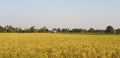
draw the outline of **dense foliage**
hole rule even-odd
[[[0,33],[105,33],[116,34],[120,34],[120,29],[114,29],[112,26],[108,26],[107,25],[106,30],[97,29],[91,28],[87,30],[88,29],[76,28],[72,29],[66,28],[54,28],[51,30],[50,30],[45,26],[39,29],[35,28],[35,26],[33,26],[29,28],[22,29],[21,27],[14,27],[10,25],[8,25],[4,27],[2,26],[0,26]]]

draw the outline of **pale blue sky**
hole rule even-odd
[[[120,0],[0,0],[0,25],[4,25],[2,26],[8,25],[12,25],[16,27],[16,26],[21,27],[26,27],[35,26],[39,27],[46,26],[49,28],[55,28],[53,27],[61,28],[65,27],[66,28],[87,28],[87,29],[91,27],[98,29],[104,29],[107,27],[105,26],[111,25],[115,28],[120,28]]]

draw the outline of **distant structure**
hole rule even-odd
[[[51,32],[56,33],[57,33],[57,30],[55,29]]]

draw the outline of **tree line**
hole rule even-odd
[[[105,30],[97,29],[91,28],[87,30],[88,29],[76,28],[73,29],[65,28],[60,29],[62,28],[54,28],[51,30],[49,30],[46,26],[42,27],[39,29],[35,28],[35,26],[32,26],[29,28],[22,29],[21,27],[14,27],[10,25],[8,25],[6,26],[2,27],[4,26],[0,26],[0,33],[99,33],[97,34],[102,33],[107,33],[116,34],[120,34],[120,29],[118,28],[119,29],[115,29],[111,26],[107,26]]]

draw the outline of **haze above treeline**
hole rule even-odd
[[[46,27],[50,29],[57,28],[71,28],[69,29],[76,28],[83,28],[88,29],[92,27],[92,28],[97,29],[106,29],[106,25],[107,26],[111,25],[116,29],[120,27],[120,0],[0,0],[0,25],[6,26],[7,25],[11,25],[16,27],[27,28],[31,27],[32,26],[36,26],[38,28],[44,26],[48,26]]]

